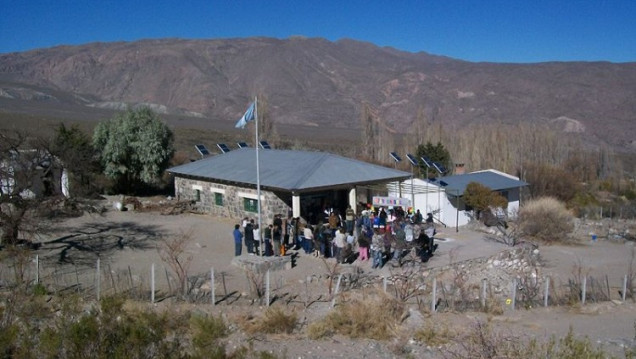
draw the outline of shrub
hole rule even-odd
[[[563,203],[551,197],[545,197],[529,201],[520,208],[518,219],[520,232],[523,237],[548,243],[563,241],[568,239],[570,234],[574,228],[573,215],[568,211]]]
[[[273,306],[275,307],[270,307],[260,316],[254,316],[250,314],[247,314],[239,318],[238,323],[239,326],[248,333],[253,334],[261,333],[266,334],[292,334],[297,325],[298,321],[298,317],[296,313],[286,313],[283,307],[279,306]]]
[[[404,304],[393,298],[381,297],[374,300],[357,300],[338,306],[323,319],[313,323],[308,328],[308,334],[310,338],[317,339],[335,334],[339,334],[354,338],[366,338],[380,340],[387,340],[394,336],[394,329],[399,323],[404,311]],[[373,312],[373,316],[368,314]]]

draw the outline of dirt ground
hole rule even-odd
[[[236,221],[197,214],[162,215],[156,212],[115,211],[112,198],[102,202],[107,212],[100,214],[89,214],[58,223],[48,235],[38,239],[47,243],[40,251],[43,262],[59,262],[61,258],[68,262],[92,264],[99,253],[102,266],[113,271],[124,270],[148,278],[153,262],[161,275],[157,275],[158,287],[165,286],[165,263],[160,257],[156,247],[162,238],[189,235],[191,239],[187,252],[192,258],[189,273],[208,277],[211,269],[219,276],[222,272],[225,279],[225,290],[220,285],[217,277],[216,295],[235,292],[238,299],[230,304],[231,300],[222,301],[215,306],[208,304],[189,304],[201,311],[222,314],[231,322],[237,313],[247,311],[264,311],[263,307],[248,300],[248,283],[244,271],[232,264],[234,248],[231,232]],[[636,333],[636,306],[632,300],[622,303],[618,293],[624,275],[628,274],[633,242],[605,239],[591,240],[584,238],[576,245],[539,246],[543,274],[566,281],[581,272],[607,280],[612,292],[612,301],[575,306],[506,310],[500,315],[471,312],[447,312],[422,314],[413,308],[404,323],[406,327],[416,328],[432,322],[450,327],[465,328],[473,325],[478,321],[492,321],[497,329],[527,337],[547,338],[553,335],[564,336],[571,327],[576,335],[587,336],[594,342],[615,353],[622,353],[623,346],[633,346]],[[249,339],[237,330],[228,340],[228,350],[243,345],[251,345],[257,350],[267,350],[280,357],[295,358],[349,358],[353,357],[384,358],[398,357],[391,343],[365,339],[353,340],[337,336],[329,339],[314,341],[298,335],[254,338]],[[275,272],[272,277],[272,287],[280,293],[302,293],[310,284],[314,293],[324,293],[322,297],[306,309],[301,305],[294,306],[304,327],[330,310],[325,282],[327,267],[324,260],[298,252],[292,269]],[[487,239],[485,234],[465,228],[444,228],[439,231],[439,250],[426,266],[432,268],[473,258],[488,257],[509,248],[503,244]],[[416,342],[404,340],[412,357],[437,358],[434,350]],[[382,276],[390,275],[391,268],[371,269],[370,262],[356,262],[347,269]],[[171,300],[161,300],[157,303],[147,305],[179,310]],[[73,242],[81,238],[94,238],[89,251],[84,246],[92,241]]]

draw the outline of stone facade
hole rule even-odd
[[[258,196],[256,188],[251,188],[235,186],[196,179],[181,177],[175,177],[175,194],[178,200],[190,200],[195,201],[197,207],[201,212],[210,214],[216,216],[232,218],[239,220],[245,217],[256,219],[258,215],[256,201]],[[291,203],[287,204],[285,200],[281,199],[279,195],[273,192],[261,189],[261,195],[262,201],[261,206],[262,224],[271,223],[275,214],[281,214],[285,217],[290,209]],[[221,200],[221,204],[217,204],[217,199]]]

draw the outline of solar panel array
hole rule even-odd
[[[401,157],[395,152],[391,152],[390,155],[396,162],[400,162],[401,161]]]
[[[196,144],[198,145],[195,145],[196,150],[200,153],[201,156],[208,156],[210,153],[208,149],[207,149],[205,145],[201,144]]]
[[[430,158],[426,156],[422,156],[421,159],[428,168],[432,168],[433,167],[433,163],[430,159]]]
[[[245,142],[238,142],[237,145],[239,148],[245,148],[249,147],[247,143]]]
[[[263,141],[259,141],[259,143],[261,147],[261,148],[266,149],[271,149],[271,147],[268,143],[267,141],[261,140]]]
[[[227,146],[226,144],[222,143],[218,143],[217,146],[221,151],[222,153],[226,153],[231,151],[230,150]]]

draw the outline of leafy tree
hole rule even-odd
[[[94,132],[93,141],[94,147],[100,151],[100,160],[106,176],[116,181],[116,187],[126,193],[130,193],[141,185],[153,185],[159,183],[163,172],[168,166],[174,151],[173,143],[174,139],[173,133],[166,124],[162,122],[156,114],[148,108],[140,108],[115,115],[111,120],[99,123]]]
[[[476,213],[478,219],[480,217],[480,213],[492,207],[496,208],[497,207],[506,208],[508,204],[507,199],[498,193],[493,191],[488,187],[476,182],[470,182],[467,186],[463,194],[464,201],[466,205],[472,207]]]
[[[95,174],[99,173],[100,167],[96,157],[97,153],[94,149],[89,136],[75,125],[67,128],[62,122],[56,130],[50,146],[50,152],[60,160],[69,174],[69,180],[70,194],[75,195],[84,196],[92,194],[96,191],[94,187],[95,180]]]
[[[416,150],[416,154],[418,158],[425,156],[434,162],[437,162],[441,164],[448,170],[452,162],[450,154],[448,150],[444,146],[440,141],[434,146],[429,140],[425,145],[419,144]],[[421,164],[420,167],[420,173],[425,173],[426,169],[425,165]],[[435,174],[435,170],[428,170],[429,176],[430,176]]]

